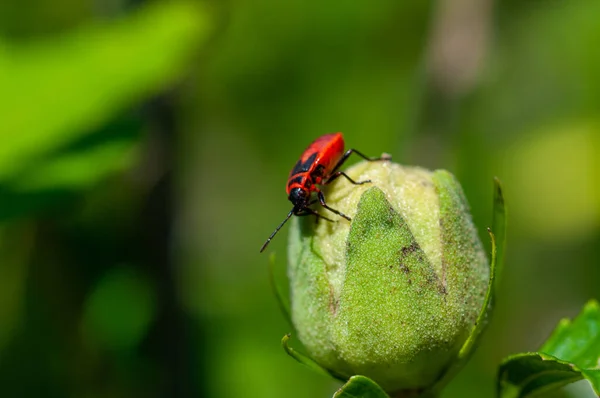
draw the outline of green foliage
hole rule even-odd
[[[492,228],[488,228],[488,232],[491,240],[491,255],[490,276],[486,293],[485,299],[476,323],[470,336],[465,344],[461,349],[458,357],[462,360],[467,360],[473,352],[475,346],[489,322],[493,307],[495,294],[497,290],[496,279],[500,269],[503,264],[501,259],[504,249],[506,230],[506,215],[505,204],[500,181],[496,178],[494,181],[494,193],[493,216]]]
[[[0,113],[2,140],[0,147],[0,180],[8,180],[15,175],[19,177],[13,188],[19,190],[32,190],[50,187],[83,187],[109,173],[129,166],[133,155],[134,142],[128,141],[100,143],[86,151],[58,158],[55,152],[88,134],[143,98],[158,92],[172,84],[185,70],[192,52],[206,35],[207,21],[204,12],[193,4],[184,2],[169,2],[150,5],[119,21],[89,25],[54,38],[25,45],[18,45],[0,41],[0,85],[2,92],[0,99]],[[34,169],[26,168],[31,162],[41,158],[45,161]]]
[[[288,342],[291,336],[292,335],[288,334],[283,337],[281,342],[282,346],[288,355],[295,359],[295,360],[322,375],[331,376],[330,372],[322,367],[310,357],[306,355],[301,353],[289,346]]]
[[[505,359],[499,368],[497,386],[499,397],[504,398],[520,398],[552,390],[582,379],[588,379],[596,393],[600,395],[600,308],[597,302],[592,300],[588,302],[580,314],[572,321],[565,319],[561,320],[549,339],[545,343],[538,352],[524,353],[511,356]]]
[[[269,256],[269,281],[274,294],[281,312],[287,321],[289,326],[293,328],[293,324],[291,318],[289,299],[285,298],[282,288],[278,282],[275,276],[275,252]]]
[[[370,379],[364,376],[357,375],[351,377],[346,384],[343,385],[333,396],[333,398],[389,398],[389,396],[374,382]]]
[[[0,307],[0,354],[3,360],[2,396],[63,395],[60,379],[67,385],[67,366],[77,371],[71,380],[89,379],[111,352],[117,370],[132,366],[121,362],[139,348],[157,314],[156,288],[139,263],[139,241],[127,239],[133,228],[127,221],[136,220],[139,195],[131,185],[107,184],[99,191],[98,184],[135,168],[144,149],[142,132],[150,127],[140,109],[143,102],[172,88],[187,74],[193,58],[208,32],[208,15],[198,3],[175,1],[144,4],[118,18],[96,18],[92,21],[77,21],[77,27],[57,34],[21,41],[0,37],[0,260],[2,300]],[[145,374],[152,366],[145,366],[120,377],[132,384],[133,374]],[[47,2],[52,9],[61,10],[65,3]],[[113,393],[108,386],[102,394],[119,397],[124,392]],[[127,267],[103,268],[127,262]],[[38,10],[38,1],[26,9]],[[59,216],[53,219],[51,210],[59,212]],[[59,226],[70,225],[69,233]],[[126,241],[126,248],[120,248],[121,240]],[[35,217],[42,213],[45,223]],[[18,367],[27,362],[27,370]]]

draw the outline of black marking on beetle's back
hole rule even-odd
[[[310,174],[314,177],[324,177],[325,175],[325,166],[320,164],[321,165],[317,165],[317,166],[313,172]]]
[[[292,171],[291,174],[293,176],[300,173],[305,173],[309,171],[317,156],[317,152],[314,152],[312,155],[303,162],[302,161],[301,159],[297,162]]]
[[[294,184],[301,184],[304,182],[305,178],[304,176],[300,175],[301,176],[297,176],[289,180],[288,185],[288,186],[292,186]]]

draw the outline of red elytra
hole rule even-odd
[[[310,206],[318,201],[324,208],[350,221],[351,218],[339,211],[328,206],[319,185],[327,185],[340,176],[344,176],[352,184],[359,185],[371,182],[370,180],[356,182],[345,173],[338,170],[353,152],[368,161],[390,160],[390,156],[386,155],[376,158],[370,158],[355,149],[350,149],[344,152],[344,140],[341,132],[324,135],[314,140],[302,154],[300,158],[290,173],[286,189],[288,200],[292,201],[293,207],[285,218],[264,243],[259,252],[263,252],[272,239],[292,215],[300,216],[313,215],[328,221],[332,221],[313,210]],[[314,192],[318,198],[310,200]]]

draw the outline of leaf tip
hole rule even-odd
[[[494,182],[494,190],[495,196],[503,201],[503,197],[502,188],[503,184],[501,180],[496,176],[495,176],[493,180]]]

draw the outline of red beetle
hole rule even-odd
[[[358,185],[371,182],[370,180],[356,182],[342,171],[337,171],[353,152],[368,161],[390,160],[391,156],[387,155],[377,158],[370,158],[355,149],[350,149],[344,152],[344,142],[342,133],[326,134],[314,140],[302,154],[300,158],[290,173],[286,189],[289,200],[293,203],[293,207],[287,216],[268,238],[259,251],[263,252],[274,236],[289,219],[293,215],[299,216],[314,215],[318,218],[322,218],[328,221],[333,221],[320,215],[308,206],[318,202],[326,209],[350,221],[351,218],[339,211],[328,206],[324,196],[318,185],[325,185],[330,183],[340,176],[344,177],[353,184]],[[311,199],[313,192],[316,193],[317,199]]]

